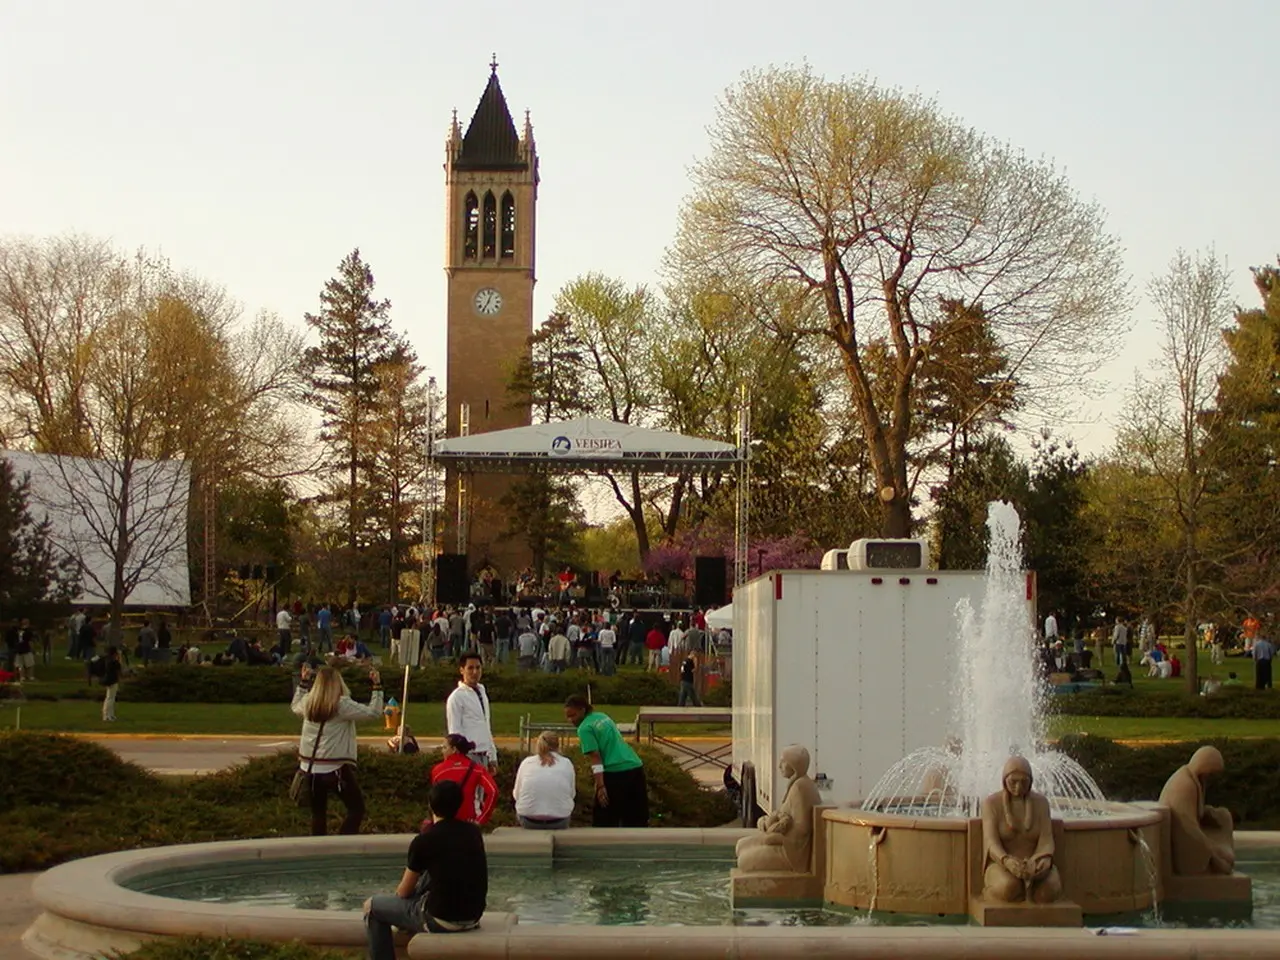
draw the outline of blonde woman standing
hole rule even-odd
[[[527,829],[568,829],[574,808],[576,791],[575,772],[572,762],[559,753],[560,742],[556,733],[545,731],[537,737],[535,754],[525,758],[517,769],[514,790],[515,807],[520,824]]]
[[[299,767],[311,777],[311,802],[312,836],[323,836],[326,831],[328,794],[335,790],[347,809],[340,834],[356,834],[365,815],[365,804],[356,776],[356,721],[381,719],[384,702],[379,672],[375,668],[368,673],[373,693],[367,706],[354,701],[340,671],[328,665],[315,672],[310,665],[303,664],[300,681],[292,702],[292,711],[303,718],[299,747]]]

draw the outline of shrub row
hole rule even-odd
[[[287,702],[293,694],[289,671],[281,667],[255,666],[211,667],[172,664],[149,666],[122,684],[119,696],[122,701],[161,703],[246,703]],[[571,694],[580,693],[589,685],[594,702],[638,706],[673,702],[675,691],[672,683],[666,676],[629,671],[606,677],[573,670],[560,674],[520,672],[509,666],[486,670],[484,680],[489,696],[496,701],[515,703],[539,703],[562,702]],[[410,698],[417,701],[440,701],[447,697],[459,680],[456,666],[442,663],[413,671],[410,682]],[[342,671],[356,698],[367,698],[369,687],[366,669],[348,667]],[[395,668],[389,668],[384,678],[389,694],[398,694],[401,682]]]
[[[38,733],[0,732],[0,816],[5,824],[5,843],[0,848],[0,872],[39,870],[75,858],[119,850],[167,844],[281,836],[303,836],[309,832],[308,816],[289,801],[285,792],[297,764],[291,752],[256,758],[228,770],[183,781],[159,777],[120,759],[104,746],[74,738]],[[440,759],[439,752],[408,756],[361,750],[359,779],[369,812],[363,830],[370,833],[415,832],[424,815],[430,765]],[[653,826],[718,826],[732,819],[736,811],[723,792],[704,790],[664,752],[643,746],[639,750],[646,766]],[[497,778],[501,794],[492,825],[516,824],[511,794],[520,753],[500,751]],[[582,826],[590,822],[591,774],[580,753],[569,751],[578,773],[578,803],[573,819]],[[331,830],[336,832],[342,804],[331,804]]]
[[[1061,715],[1127,717],[1173,717],[1255,719],[1280,719],[1280,696],[1271,691],[1258,691],[1243,687],[1225,687],[1212,696],[1197,696],[1178,689],[1156,690],[1109,686],[1098,690],[1074,694],[1058,694],[1050,701],[1050,711]]]
[[[1120,801],[1156,801],[1168,777],[1189,760],[1196,748],[1207,743],[1217,746],[1224,756],[1225,772],[1210,782],[1207,792],[1207,802],[1230,809],[1238,827],[1242,824],[1251,829],[1269,829],[1280,826],[1280,740],[1210,740],[1152,746],[1128,747],[1100,737],[1071,735],[1059,741],[1059,749],[1076,759],[1095,779],[1108,799]]]
[[[327,950],[299,943],[277,943],[254,940],[222,939],[184,937],[175,939],[152,941],[123,956],[123,960],[351,960],[351,954]]]

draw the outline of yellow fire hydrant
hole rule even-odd
[[[396,699],[392,697],[387,702],[383,710],[385,730],[397,730],[400,723],[401,709]]]

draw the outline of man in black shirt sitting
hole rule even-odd
[[[461,788],[455,781],[442,780],[432,786],[429,795],[432,820],[410,844],[406,868],[394,895],[376,895],[364,904],[369,960],[396,960],[392,928],[397,927],[415,932],[447,933],[471,930],[478,926],[485,907],[487,891],[487,864],[482,834],[475,824],[455,819],[462,802]]]

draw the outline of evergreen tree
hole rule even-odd
[[[423,369],[412,350],[400,344],[387,360],[377,365],[375,372],[379,382],[379,390],[369,429],[369,438],[373,452],[368,490],[369,509],[367,531],[379,539],[379,568],[385,572],[385,586],[373,594],[393,603],[401,596],[400,576],[410,565],[410,550],[421,542],[428,425],[433,408],[443,409],[443,404],[435,404],[430,394],[432,387],[423,382]]]
[[[933,488],[934,559],[940,569],[976,570],[984,568],[987,560],[988,536],[986,525],[988,505],[993,500],[1009,500],[1023,513],[1029,481],[1027,466],[1018,460],[1004,437],[994,436],[975,443],[966,458],[960,461],[948,481]]]
[[[1213,494],[1218,506],[1214,533],[1220,560],[1216,573],[1225,602],[1251,612],[1274,605],[1280,597],[1280,475],[1276,468],[1280,460],[1280,268],[1266,267],[1254,270],[1254,280],[1262,300],[1261,308],[1237,311],[1234,325],[1223,334],[1228,352],[1227,365],[1217,384],[1216,415],[1208,419],[1213,455]],[[1237,614],[1229,607],[1222,613]]]
[[[31,614],[33,607],[41,603],[65,601],[79,592],[80,580],[75,561],[54,547],[49,537],[51,526],[48,518],[37,521],[30,511],[28,479],[17,476],[11,463],[0,455],[0,621]]]
[[[533,571],[539,583],[546,576],[549,566],[575,565],[582,558],[577,539],[587,520],[578,503],[570,478],[534,473],[516,480],[501,502],[510,520],[506,535],[522,537],[532,554]]]
[[[320,410],[323,419],[320,437],[329,450],[325,464],[342,478],[331,485],[326,498],[344,503],[343,529],[345,534],[348,601],[356,599],[364,548],[369,545],[366,525],[367,485],[374,453],[368,430],[378,408],[380,385],[378,366],[389,361],[403,345],[392,329],[389,317],[390,301],[374,299],[374,274],[355,249],[340,263],[337,275],[324,284],[319,314],[306,313],[305,322],[319,334],[319,344],[307,349],[302,363],[308,380],[307,399]]]
[[[1079,625],[1089,616],[1093,606],[1089,588],[1089,562],[1093,540],[1084,514],[1089,469],[1070,439],[1060,442],[1044,429],[1039,440],[1033,442],[1034,451],[1023,517],[1025,553],[1028,567],[1037,574],[1039,606],[1042,612],[1057,611],[1062,630]]]

